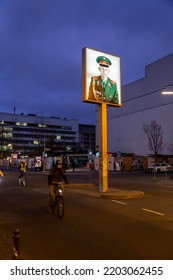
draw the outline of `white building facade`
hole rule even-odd
[[[150,64],[145,67],[145,76],[140,79],[122,87],[122,107],[117,108],[113,107],[108,107],[108,151],[114,153],[118,152],[127,153],[132,153],[138,155],[145,156],[152,153],[148,148],[148,139],[142,130],[143,124],[149,124],[154,121],[161,126],[163,134],[163,142],[165,149],[161,152],[164,154],[173,154],[173,95],[162,95],[162,92],[166,90],[173,90],[173,54],[172,54]]]

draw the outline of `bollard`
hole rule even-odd
[[[20,239],[21,236],[20,231],[18,228],[16,228],[13,233],[13,237],[12,235],[13,241],[13,258],[11,259],[15,260],[19,260],[20,259],[19,257]]]

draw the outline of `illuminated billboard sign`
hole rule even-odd
[[[121,92],[120,69],[120,59],[119,57],[108,54],[88,48],[84,48],[82,51],[82,101],[86,102],[97,103],[106,103],[111,106],[121,106]]]

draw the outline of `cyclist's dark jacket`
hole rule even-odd
[[[52,182],[59,182],[63,181],[68,184],[68,182],[65,174],[63,169],[61,168],[59,168],[55,166],[55,167],[52,168],[49,173],[48,178],[48,184],[50,185],[54,183]]]

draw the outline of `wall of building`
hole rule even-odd
[[[173,95],[171,96],[162,95],[161,92],[170,84],[173,90],[173,54],[170,55],[147,66],[145,70],[145,77],[127,85],[122,87],[122,107],[118,108],[108,107],[108,150],[111,152],[115,152],[119,151],[127,153],[133,153],[139,155],[144,155],[151,154],[151,152],[148,148],[148,141],[147,137],[142,130],[143,124],[146,123],[150,124],[151,121],[155,120],[158,125],[161,125],[163,134],[163,142],[165,145],[163,152],[167,154],[173,153],[173,147],[171,150],[171,145],[173,138],[173,126],[172,122],[173,102]]]

